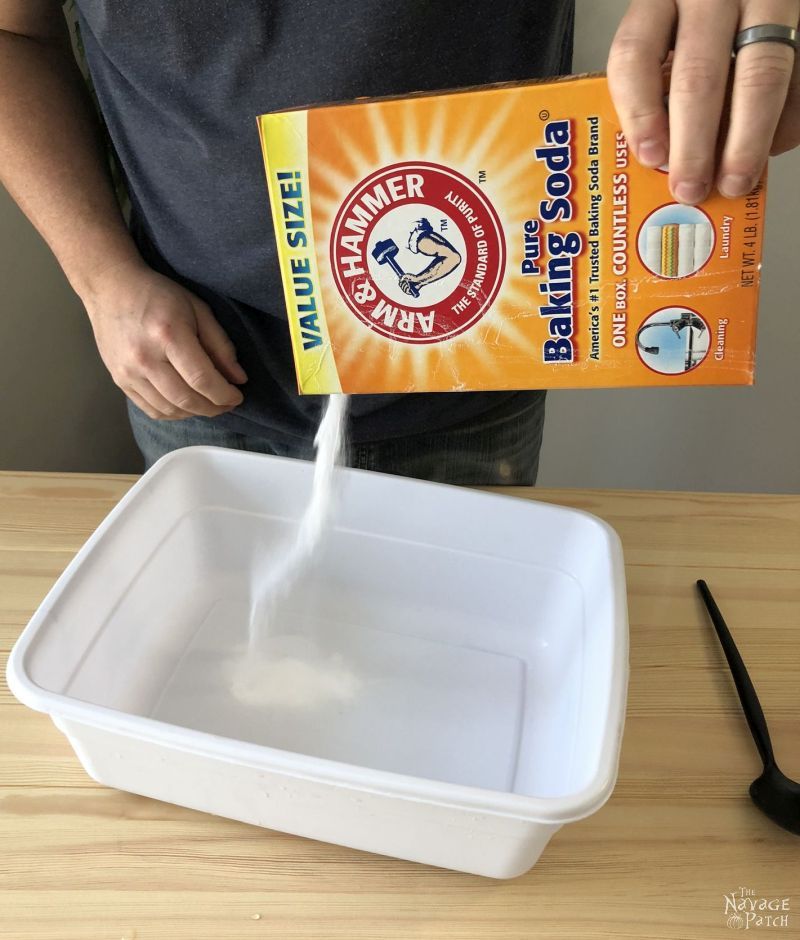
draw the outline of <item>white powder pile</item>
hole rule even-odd
[[[352,700],[361,689],[361,681],[339,654],[324,654],[313,640],[295,635],[283,635],[269,638],[256,657],[246,657],[235,662],[231,677],[231,690],[238,700],[249,705],[293,709],[311,709],[330,704]]]
[[[316,456],[311,497],[300,523],[296,538],[265,581],[252,606],[247,654],[236,662],[232,676],[232,692],[239,700],[252,705],[293,707],[315,707],[328,701],[352,699],[361,684],[339,656],[325,656],[314,642],[304,637],[272,635],[279,603],[293,587],[311,560],[330,522],[335,505],[334,470],[342,458],[348,399],[344,394],[330,397],[315,439]]]

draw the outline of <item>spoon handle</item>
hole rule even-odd
[[[731,634],[719,609],[705,581],[698,580],[697,585],[713,624],[726,657],[749,728],[765,766],[774,763],[772,746],[765,718],[757,694]]]

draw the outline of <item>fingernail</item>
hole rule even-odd
[[[679,182],[674,187],[673,191],[674,195],[679,202],[693,205],[702,201],[708,193],[709,188],[707,183],[700,182]]]
[[[718,188],[721,194],[726,197],[731,198],[744,195],[750,191],[753,187],[753,183],[750,177],[742,174],[726,174],[720,180]]]
[[[639,144],[638,151],[638,156],[639,162],[648,167],[658,167],[667,162],[668,156],[668,151],[666,146],[663,142],[656,139],[646,139]]]
[[[239,363],[235,361],[234,367],[236,374],[240,377],[239,382],[247,382],[247,374]]]

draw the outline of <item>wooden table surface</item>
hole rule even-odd
[[[720,649],[695,593],[694,581],[707,579],[737,640],[761,697],[784,772],[800,780],[800,497],[593,491],[511,490],[516,494],[583,508],[607,520],[622,537],[626,555],[631,627],[631,682],[619,782],[610,803],[592,817],[561,829],[531,872],[512,882],[496,882],[398,861],[267,831],[98,786],[86,776],[65,739],[45,717],[18,704],[2,683],[0,704],[0,936],[15,940],[210,940],[257,938],[304,940],[492,940],[731,937],[724,897],[746,888],[756,898],[788,899],[788,928],[760,928],[772,936],[800,937],[800,841],[766,821],[748,800],[747,786],[760,770]],[[0,473],[0,646],[4,659],[25,623],[76,550],[136,478],[119,476]]]

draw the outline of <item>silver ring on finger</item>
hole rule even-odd
[[[734,52],[738,53],[742,48],[753,43],[768,42],[775,42],[790,46],[796,53],[798,45],[797,29],[783,24],[761,24],[744,29],[737,33],[734,43]]]

